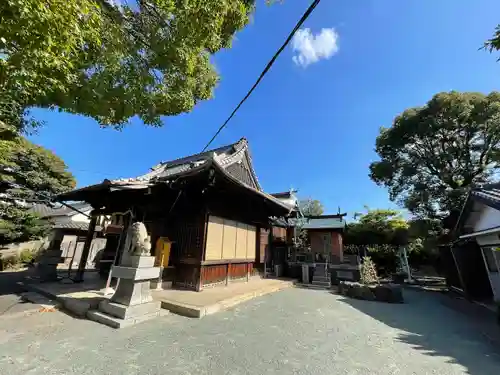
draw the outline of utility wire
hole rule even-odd
[[[244,97],[239,103],[226,120],[220,127],[203,149],[202,152],[206,151],[207,149],[226,126],[243,104],[250,96],[273,65],[282,52],[302,25],[314,10],[320,2],[320,0],[314,0],[292,30],[286,40],[273,56],[264,69],[256,81]],[[45,195],[25,187],[23,188],[30,190],[37,195],[41,196],[45,199],[52,201],[57,200],[52,197]],[[75,211],[83,214],[88,217],[88,215],[74,207],[66,203],[59,201],[63,205]],[[105,15],[111,18],[107,12],[104,12]],[[147,44],[142,40],[138,40],[145,45]],[[21,175],[23,174],[17,172]]]
[[[254,84],[223,124],[222,124],[214,135],[206,145],[203,149],[202,152],[206,151],[211,144],[220,133],[227,125],[242,105],[250,96],[255,89],[270,69],[278,57],[289,43],[295,34],[305,21],[310,15],[316,7],[319,4],[320,0],[314,0],[293,29],[285,41],[272,58],[268,63]]]

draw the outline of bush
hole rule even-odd
[[[395,272],[397,268],[398,260],[397,252],[399,247],[388,245],[373,245],[368,247],[367,248],[367,254],[370,258],[375,264],[377,269],[381,274],[386,276],[391,274]]]
[[[379,282],[377,271],[375,264],[368,255],[363,258],[363,262],[361,266],[360,273],[360,280],[362,284],[375,284]]]
[[[25,264],[30,264],[34,262],[35,256],[35,252],[31,250],[26,250],[28,249],[21,251],[19,258],[20,263]]]
[[[14,255],[10,255],[12,256],[2,257],[0,259],[0,265],[1,265],[0,269],[3,270],[13,269],[17,268],[20,264],[20,260],[18,256]]]

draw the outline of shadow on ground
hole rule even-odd
[[[456,363],[466,367],[470,375],[487,375],[500,374],[500,328],[495,323],[493,313],[488,319],[483,316],[477,316],[467,310],[467,315],[457,311],[450,305],[446,306],[446,300],[452,297],[438,293],[404,290],[405,304],[391,304],[359,300],[340,297],[341,301],[385,324],[400,331],[395,339],[431,356],[437,356],[448,357],[450,363]],[[488,337],[484,336],[486,331]],[[483,360],[488,357],[488,361]]]
[[[32,291],[29,284],[42,284],[37,278],[36,268],[29,268],[21,271],[4,271],[0,272],[0,318],[22,313],[26,313],[39,310],[41,308],[40,304],[28,301],[22,298],[23,293]],[[100,280],[97,282],[74,284],[74,288],[81,292],[94,289],[102,284],[103,288],[107,280]],[[95,272],[90,271],[85,274],[86,279],[98,279]],[[68,274],[67,270],[62,270],[57,274],[61,278],[67,278]],[[53,296],[38,292],[48,298],[53,298]],[[90,300],[82,302],[96,303]],[[70,284],[67,288],[71,288]]]

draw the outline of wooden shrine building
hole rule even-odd
[[[226,284],[236,279],[247,279],[265,262],[265,249],[259,245],[260,231],[270,228],[270,218],[282,218],[293,215],[295,208],[264,192],[260,185],[253,168],[247,140],[243,138],[236,143],[191,156],[158,164],[148,173],[136,178],[113,180],[105,180],[101,183],[72,191],[58,196],[62,201],[84,201],[92,204],[94,217],[105,214],[114,217],[110,226],[125,231],[131,220],[144,222],[151,238],[153,256],[158,250],[158,239],[167,239],[173,243],[169,257],[163,264],[169,266],[164,276],[170,277],[174,286],[180,286],[198,291],[205,287],[217,284]],[[108,243],[119,249],[124,240],[117,239]]]

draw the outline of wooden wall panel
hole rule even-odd
[[[224,232],[224,219],[214,216],[210,216],[208,224],[207,233],[206,245],[205,260],[218,260],[222,259],[222,252]]]
[[[259,250],[258,248],[259,254],[259,263],[263,264],[266,260],[266,255],[267,249],[269,246],[269,230],[264,228],[260,228],[259,233],[260,233],[259,238]]]
[[[286,228],[280,227],[272,227],[272,233],[273,241],[286,241]]]
[[[210,215],[207,230],[205,257],[204,261],[231,260],[256,260],[257,234],[257,228],[247,224]]]
[[[235,259],[236,249],[237,227],[237,222],[235,221],[225,219],[224,222],[223,246],[222,251],[222,259]]]
[[[227,275],[227,267],[226,263],[221,265],[216,265],[202,266],[201,273],[202,282],[201,280],[202,285],[207,285],[219,283],[225,283]]]
[[[174,285],[177,286],[186,288],[196,290],[198,281],[200,276],[199,272],[199,268],[195,265],[191,265],[179,264],[176,268],[176,272],[175,276]]]
[[[177,264],[180,260],[193,260],[200,262],[202,258],[205,229],[205,216],[202,212],[197,214],[187,214],[184,216],[179,216],[174,220],[162,220],[157,224],[161,226],[154,231],[154,237],[152,236],[152,242],[154,245],[159,237],[168,237],[173,243],[171,251],[171,259],[173,264]]]
[[[247,252],[246,253],[246,258],[250,260],[254,260],[256,259],[257,243],[257,228],[251,225],[247,226],[247,235],[246,242],[247,240],[246,248]]]
[[[232,279],[237,279],[246,278],[247,276],[247,263],[242,263],[240,264],[231,264],[229,270],[229,277]]]
[[[243,259],[247,258],[247,245],[248,229],[248,225],[242,223],[238,223],[237,226],[236,249],[236,253],[235,258],[238,259]]]

